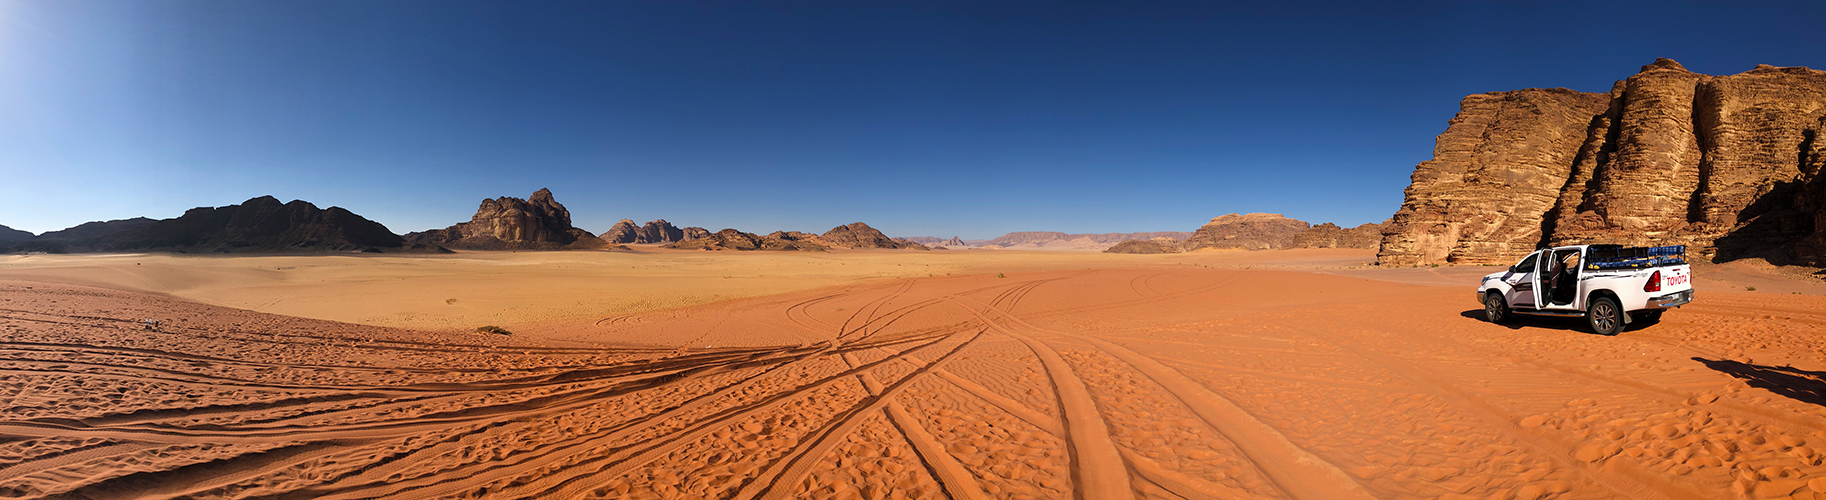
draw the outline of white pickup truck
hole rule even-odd
[[[1507,270],[1485,276],[1477,288],[1478,299],[1484,306],[1486,319],[1493,323],[1504,323],[1514,314],[1577,317],[1587,317],[1594,332],[1604,335],[1616,335],[1628,324],[1639,321],[1658,322],[1663,311],[1689,303],[1693,298],[1690,266],[1686,263],[1684,246],[1643,247],[1624,247],[1617,245],[1578,245],[1542,249],[1530,254]]]

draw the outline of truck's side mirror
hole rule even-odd
[[[1512,274],[1516,274],[1517,272],[1517,267],[1516,265],[1512,265],[1508,267],[1508,272]]]

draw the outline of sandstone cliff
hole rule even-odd
[[[1322,223],[1295,234],[1284,248],[1336,248],[1377,249],[1380,242],[1382,228],[1384,224],[1363,224],[1353,228],[1345,229],[1331,223]]]
[[[504,197],[483,200],[471,221],[454,225],[447,228],[406,234],[405,238],[415,243],[443,245],[452,248],[486,250],[527,249],[539,250],[600,248],[607,243],[588,232],[572,226],[570,214],[563,205],[555,201],[549,189],[541,189],[527,199]]]
[[[1594,116],[1604,111],[1605,96],[1562,89],[1532,89],[1470,96],[1461,101],[1461,109],[1436,141],[1434,159],[1419,165],[1412,176],[1405,202],[1384,231],[1378,259],[1385,264],[1408,265],[1443,262],[1491,264],[1534,250],[1541,239],[1541,215],[1553,207]]]
[[[1814,192],[1819,175],[1816,139],[1826,116],[1826,71],[1762,66],[1738,75],[1710,76],[1691,72],[1672,60],[1661,59],[1616,84],[1608,95],[1535,89],[1469,96],[1438,140],[1434,158],[1417,166],[1403,205],[1384,232],[1378,259],[1384,264],[1405,265],[1443,263],[1507,264],[1541,245],[1591,243],[1690,245],[1690,255],[1722,261],[1746,257],[1806,263],[1820,263],[1821,217]]]
[[[1295,235],[1307,229],[1311,224],[1276,214],[1257,213],[1237,214],[1232,213],[1218,217],[1201,227],[1182,243],[1181,248],[1187,251],[1203,249],[1234,249],[1257,250],[1284,248]]]
[[[310,203],[299,200],[283,203],[270,196],[261,196],[236,205],[193,208],[177,218],[159,220],[140,218],[87,223],[64,230],[48,232],[31,239],[4,244],[12,250],[63,252],[161,251],[204,252],[440,251],[439,247],[410,245],[382,225],[338,207],[320,209]]]
[[[955,236],[947,240],[940,242],[939,245],[947,247],[960,247],[969,246],[960,238]]]
[[[681,230],[683,235],[682,240],[686,241],[696,239],[709,237],[711,233],[703,227],[686,227]]]

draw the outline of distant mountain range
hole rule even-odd
[[[1341,246],[1360,248],[1378,236],[1370,225],[1345,230],[1329,223],[1316,226],[1272,214],[1225,215],[1194,232],[1177,231],[1081,234],[1043,231],[1011,232],[990,240],[926,237],[891,238],[862,221],[835,227],[821,234],[779,230],[764,236],[728,228],[714,233],[700,227],[679,228],[662,219],[639,226],[624,218],[599,236],[572,225],[570,213],[546,188],[526,198],[504,197],[482,200],[471,219],[444,228],[397,235],[382,225],[338,207],[322,209],[300,199],[284,203],[270,196],[255,197],[237,205],[195,208],[174,219],[137,218],[90,223],[37,235],[0,226],[0,252],[51,252],[55,253],[160,251],[194,253],[253,252],[443,252],[456,250],[631,250],[629,244],[657,244],[676,249],[820,251],[831,249],[982,249],[1103,251],[1125,242],[1149,242],[1125,246],[1153,251],[1223,248],[1252,249]]]
[[[1228,214],[1215,218],[1181,241],[1165,237],[1127,240],[1111,246],[1104,251],[1110,253],[1155,254],[1214,249],[1261,250],[1299,248],[1348,248],[1377,249],[1383,224],[1364,224],[1347,230],[1329,222],[1316,225],[1277,214],[1252,213],[1248,214]]]
[[[36,235],[8,229],[0,232],[0,251],[89,252],[164,251],[193,253],[212,252],[341,252],[438,251],[442,248],[411,244],[382,225],[338,207],[323,209],[298,199],[284,204],[269,195],[247,200],[239,205],[194,208],[173,219],[137,218],[87,223],[63,230]]]

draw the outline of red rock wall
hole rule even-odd
[[[1765,66],[1737,75],[1715,77],[1690,72],[1672,60],[1660,59],[1616,85],[1608,96],[1536,89],[1470,96],[1439,140],[1434,159],[1417,166],[1405,203],[1385,232],[1379,256],[1384,264],[1507,263],[1544,244],[1611,243],[1635,245],[1686,244],[1698,256],[1720,260],[1760,256],[1774,261],[1821,262],[1826,243],[1820,211],[1826,204],[1826,194],[1811,195],[1820,189],[1816,138],[1826,117],[1826,71]]]

